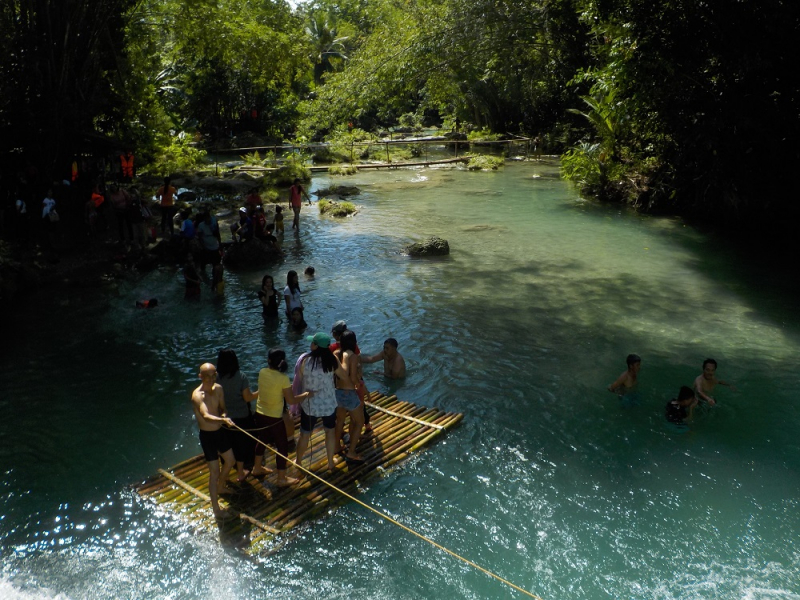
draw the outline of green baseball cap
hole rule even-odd
[[[321,348],[329,348],[331,341],[331,337],[326,333],[322,332],[318,332],[312,336],[307,336],[307,341],[311,342]]]

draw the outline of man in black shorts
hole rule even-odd
[[[226,429],[221,428],[223,424],[233,427],[231,419],[224,417],[225,411],[223,388],[216,382],[216,367],[209,362],[200,366],[199,378],[203,381],[193,392],[191,398],[198,426],[201,446],[210,471],[209,484],[209,491],[213,512],[216,517],[225,517],[225,512],[219,506],[218,494],[230,491],[227,485],[227,477],[236,463]],[[219,458],[220,454],[224,460],[220,470]]]

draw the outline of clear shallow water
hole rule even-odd
[[[180,598],[237,597],[491,598],[523,597],[353,505],[303,530],[272,557],[249,560],[135,498],[126,486],[200,451],[187,395],[195,384],[197,366],[229,344],[251,378],[264,365],[266,348],[281,344],[293,358],[307,347],[299,335],[263,325],[254,292],[267,271],[282,281],[287,270],[316,266],[316,280],[302,281],[310,334],[346,317],[365,352],[377,351],[386,337],[396,337],[410,369],[406,382],[389,384],[368,367],[368,384],[411,401],[465,413],[464,423],[447,438],[366,488],[361,498],[442,544],[544,598],[800,598],[800,559],[798,553],[798,412],[800,328],[793,291],[782,285],[785,274],[757,269],[731,248],[674,220],[641,216],[582,201],[560,180],[553,164],[511,164],[501,173],[470,173],[446,169],[363,173],[343,181],[363,187],[358,216],[333,223],[304,208],[302,236],[286,235],[284,261],[270,269],[227,275],[225,299],[184,303],[180,271],[165,268],[113,290],[72,290],[47,311],[41,298],[20,311],[20,328],[2,350],[1,494],[2,598]],[[719,407],[698,418],[689,434],[672,433],[662,421],[663,406],[682,384],[691,384],[707,354],[720,361],[719,376],[736,382],[739,392],[721,389]],[[623,405],[604,389],[622,370],[629,351],[643,355],[638,406]],[[444,259],[416,260],[398,254],[403,243],[436,234],[449,240],[453,253]],[[163,306],[146,312],[133,308],[136,298],[158,297]],[[326,187],[328,179],[316,177],[313,188]]]

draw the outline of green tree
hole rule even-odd
[[[643,0],[588,0],[583,3],[583,21],[592,26],[596,66],[577,79],[593,85],[593,95],[611,93],[625,108],[630,121],[618,141],[620,173],[616,188],[636,182],[639,200],[651,206],[712,216],[716,224],[725,221],[753,224],[758,219],[773,221],[778,210],[797,215],[797,204],[789,200],[794,194],[785,177],[767,177],[777,167],[793,171],[800,158],[795,141],[800,128],[797,103],[800,99],[800,79],[796,75],[796,32],[800,26],[800,6],[779,0],[727,2],[716,0],[701,3],[684,1],[654,3]]]
[[[313,51],[314,73],[314,81],[316,85],[320,84],[325,73],[334,70],[337,63],[347,60],[345,43],[349,37],[337,37],[337,30],[329,24],[328,20],[318,16],[312,16],[309,20],[309,24],[306,31],[311,40]]]
[[[69,2],[58,0],[17,0],[0,4],[0,138],[4,154],[16,149],[37,165],[44,180],[66,176],[73,154],[94,135],[112,132],[126,99],[121,94],[125,72],[124,15],[132,0],[76,0]]]

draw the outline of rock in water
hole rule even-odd
[[[328,188],[318,190],[315,194],[319,198],[334,196],[337,196],[341,198],[357,195],[360,193],[360,189],[356,186],[344,185],[333,185]]]
[[[438,237],[432,237],[421,243],[415,243],[405,246],[404,252],[411,256],[433,256],[448,255],[450,251],[448,241]]]
[[[231,244],[226,251],[223,259],[226,267],[236,268],[241,267],[262,266],[269,263],[280,256],[280,251],[269,246],[257,239],[253,239],[245,242]]]

